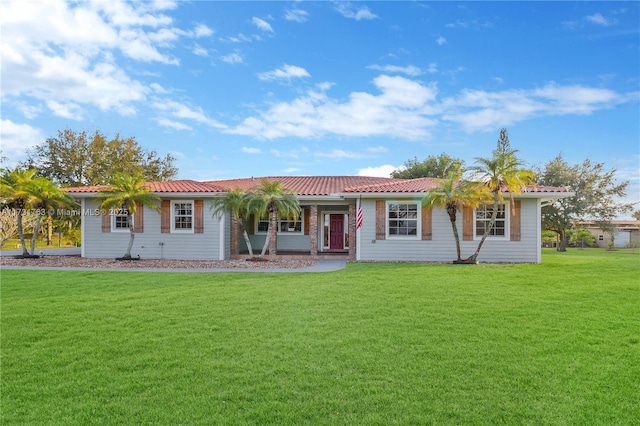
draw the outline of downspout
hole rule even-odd
[[[86,212],[85,208],[86,204],[85,201],[87,199],[83,198],[81,200],[81,257],[84,258],[85,256],[85,246],[86,248],[85,239],[85,234],[86,236],[85,227],[85,214]]]

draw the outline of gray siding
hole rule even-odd
[[[206,260],[217,260],[221,258],[229,258],[228,238],[226,237],[222,257],[220,250],[220,219],[212,217],[210,208],[211,201],[205,199],[203,204],[203,233],[161,233],[160,218],[160,213],[145,206],[144,211],[144,232],[136,233],[131,256],[151,259]],[[98,215],[83,215],[83,256],[90,258],[111,258],[120,257],[125,253],[129,240],[129,232],[102,232],[102,218]],[[86,199],[85,209],[96,209],[97,205]],[[225,220],[223,226],[227,230],[229,220]]]
[[[447,262],[456,259],[456,251],[454,238],[449,218],[444,210],[438,209],[433,211],[432,228],[432,240],[404,239],[388,237],[384,240],[375,240],[375,200],[363,200],[363,212],[364,220],[360,232],[360,260],[379,261],[426,261]],[[538,200],[532,199],[522,199],[521,204],[521,241],[513,241],[488,238],[481,251],[478,260],[482,262],[523,262],[540,263],[540,233]],[[457,216],[457,224],[461,242],[462,259],[474,254],[480,239],[469,241],[462,241],[462,212]]]

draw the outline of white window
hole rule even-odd
[[[483,205],[476,208],[475,215],[475,236],[479,238],[483,236],[490,223],[493,211],[493,205]],[[488,235],[492,237],[507,237],[507,222],[506,207],[503,203],[498,206],[498,212],[496,220]]]
[[[129,225],[129,218],[127,209],[121,209],[112,214],[111,219],[111,232],[130,232]],[[132,214],[131,220],[133,220],[133,216]]]
[[[172,201],[171,217],[172,231],[175,232],[182,232],[193,233],[194,229],[194,205],[193,201]]]
[[[280,233],[287,233],[289,234],[294,233],[299,234],[303,232],[303,212],[301,212],[298,218],[291,217],[289,218],[279,218],[277,222],[278,229],[277,232]],[[269,217],[268,213],[256,219],[256,233],[267,233],[269,224]]]
[[[388,203],[387,216],[387,228],[389,237],[419,237],[419,206],[415,203]]]

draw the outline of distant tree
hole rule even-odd
[[[615,178],[616,169],[606,170],[604,163],[595,163],[588,159],[584,160],[581,164],[571,165],[566,162],[561,154],[537,170],[537,180],[539,185],[566,187],[571,191],[575,192],[575,196],[556,200],[542,208],[543,229],[557,232],[559,242],[557,250],[563,252],[567,247],[567,231],[573,227],[576,222],[588,220],[596,221],[601,226],[605,226],[618,216],[630,212],[634,204],[618,201],[626,195],[627,181],[618,182]]]
[[[583,227],[571,229],[568,233],[569,243],[582,246],[583,244],[589,247],[596,245],[596,236]]]
[[[474,182],[461,180],[461,176],[451,172],[447,178],[441,180],[436,188],[428,191],[422,202],[423,207],[430,208],[444,208],[448,214],[452,228],[456,246],[457,259],[458,263],[462,261],[459,235],[456,222],[457,216],[457,212],[461,210],[465,207],[475,207],[488,200],[488,194],[483,187]]]
[[[636,220],[640,221],[640,210],[637,210],[632,213],[632,217]]]
[[[280,181],[271,182],[267,179],[263,179],[260,185],[251,192],[249,207],[249,211],[255,212],[259,217],[268,214],[269,218],[269,222],[267,236],[260,255],[263,257],[268,246],[270,256],[277,254],[277,226],[278,216],[297,219],[300,215],[300,207],[298,198],[296,193],[284,187]]]
[[[100,204],[100,208],[109,211],[124,211],[127,215],[127,221],[130,233],[130,238],[127,250],[123,258],[126,259],[131,259],[131,252],[135,236],[135,227],[133,218],[139,205],[141,207],[146,206],[160,212],[159,202],[161,198],[149,191],[145,186],[145,182],[141,175],[133,176],[120,173],[116,173],[108,183],[108,187],[98,193],[97,199]]]
[[[253,256],[253,251],[246,227],[245,223],[245,219],[249,217],[249,212],[251,201],[251,193],[246,192],[238,188],[230,190],[220,197],[214,199],[212,206],[215,215],[226,212],[230,212],[231,216],[231,227],[232,239],[236,239],[231,246],[237,247],[238,231],[242,232],[250,256]]]
[[[422,161],[419,161],[416,156],[412,159],[405,161],[403,167],[392,172],[390,177],[404,179],[413,179],[425,177],[442,178],[446,178],[452,173],[455,175],[461,175],[464,167],[464,161],[450,156],[444,153],[437,156],[429,156]]]
[[[470,262],[475,262],[486,239],[489,235],[496,221],[500,203],[503,202],[505,193],[507,193],[510,200],[513,201],[513,195],[519,195],[525,187],[533,182],[534,173],[530,170],[524,168],[524,163],[517,156],[518,150],[511,148],[507,130],[502,128],[496,147],[491,158],[476,158],[476,165],[470,169],[473,173],[473,180],[481,183],[491,195],[493,200],[492,212],[490,220],[474,254],[467,259]]]
[[[44,144],[36,146],[30,153],[29,158],[20,166],[38,169],[40,175],[47,177],[62,186],[77,186],[106,184],[113,175],[121,173],[133,176],[140,175],[147,181],[158,181],[171,179],[177,175],[177,169],[174,164],[175,158],[168,154],[164,157],[160,157],[156,151],[143,149],[133,137],[123,138],[118,134],[112,140],[107,140],[106,136],[97,131],[93,134],[66,129],[58,132],[58,137],[47,139]]]

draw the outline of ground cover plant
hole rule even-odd
[[[625,251],[576,250],[565,253],[545,251],[542,265],[497,265],[351,264],[343,271],[319,274],[181,273],[3,270],[1,274],[2,424],[280,424],[633,424],[640,416],[640,258]]]

